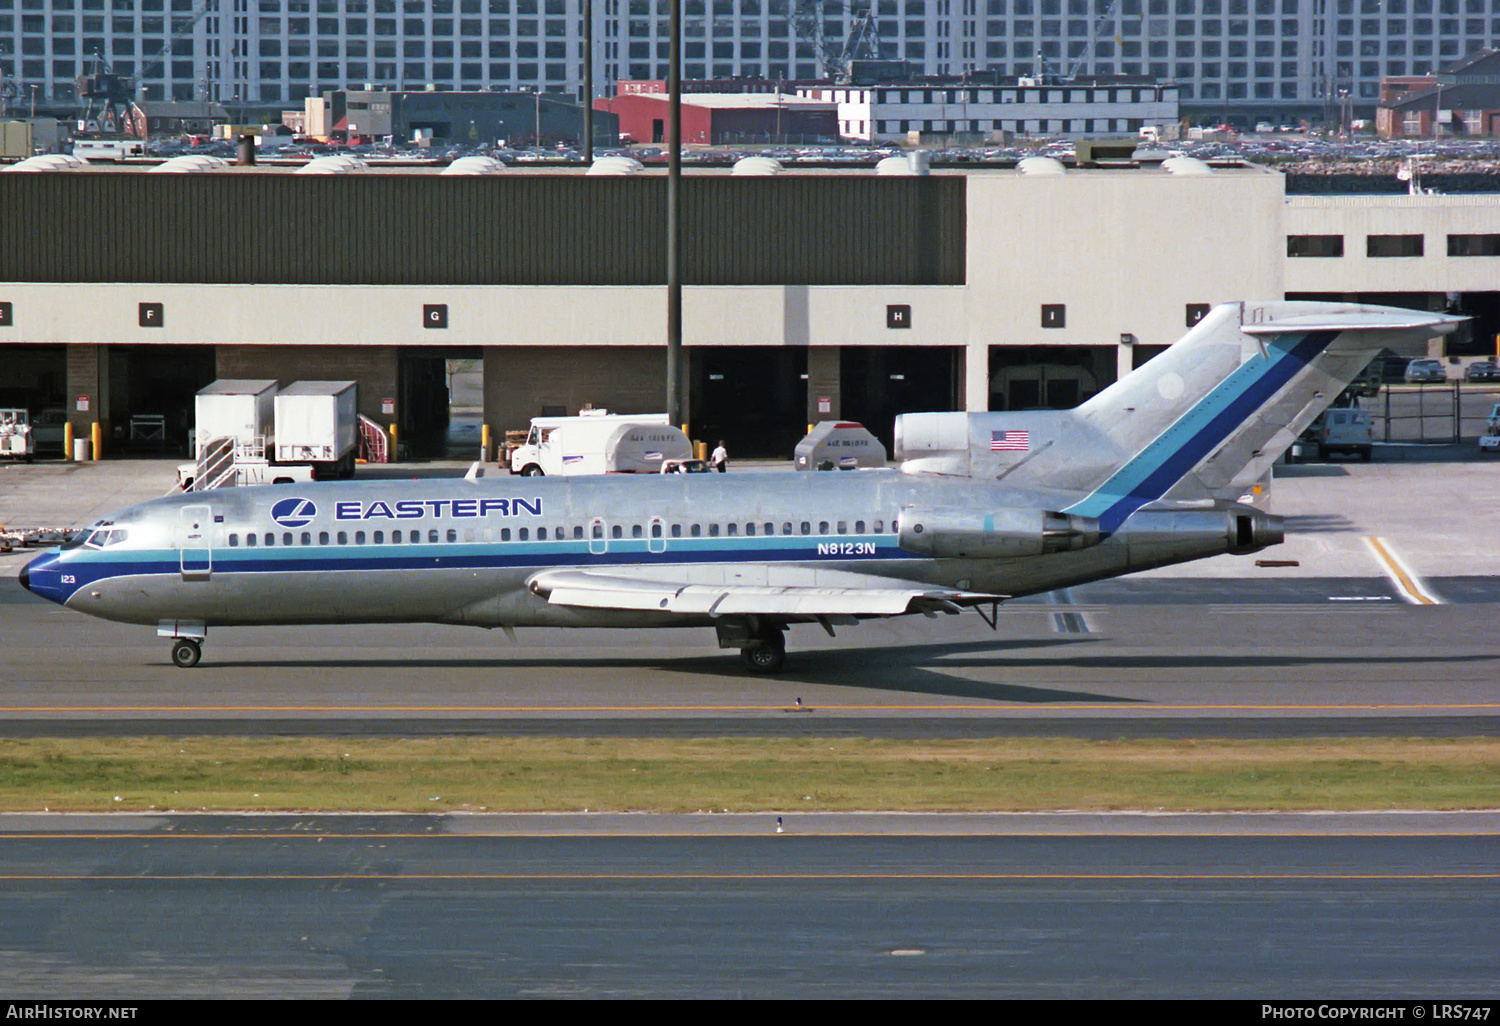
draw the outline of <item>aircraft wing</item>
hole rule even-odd
[[[893,616],[914,613],[959,613],[963,606],[1000,601],[1008,596],[963,591],[918,582],[846,572],[830,575],[808,570],[806,583],[770,582],[775,577],[786,577],[786,568],[740,567],[740,580],[695,582],[690,573],[675,581],[664,568],[652,568],[652,579],[606,570],[560,570],[540,572],[528,580],[529,589],[552,604],[585,608],[648,611],[715,616],[745,615],[819,618],[837,616]],[[817,581],[819,575],[833,580]]]

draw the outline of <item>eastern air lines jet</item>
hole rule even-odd
[[[827,473],[391,481],[235,488],[167,497],[127,508],[28,563],[19,579],[30,591],[86,614],[158,627],[179,667],[196,665],[209,626],[430,622],[487,627],[714,627],[722,648],[738,648],[752,672],[775,673],[785,661],[784,630],[792,623],[851,624],[865,618],[990,608],[1002,600],[1226,553],[1247,554],[1283,540],[1281,519],[1236,501],[1383,347],[1410,347],[1453,329],[1458,317],[1342,303],[1268,302],[1220,305],[1168,350],[1071,411],[909,414],[897,420],[898,469]]]

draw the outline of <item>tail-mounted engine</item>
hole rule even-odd
[[[1042,510],[1008,510],[988,511],[962,507],[912,507],[903,508],[899,522],[900,546],[907,551],[940,558],[996,558],[1017,557],[1078,550],[1097,544],[1101,537],[1098,522],[1092,518]]]

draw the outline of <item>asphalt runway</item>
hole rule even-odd
[[[1188,817],[1159,819],[1141,834],[1137,817],[909,817],[895,830],[878,817],[791,817],[782,834],[764,817],[459,817],[0,816],[0,987],[12,1001],[105,993],[117,1000],[160,997],[924,997],[1394,999],[1484,997],[1500,983],[1493,909],[1500,896],[1495,817]]]
[[[1176,583],[1133,583],[1134,600],[1121,604],[1037,603],[1004,607],[994,632],[976,615],[869,622],[830,638],[814,626],[791,630],[788,671],[772,678],[750,675],[732,652],[719,652],[710,630],[521,630],[516,644],[497,632],[423,625],[219,629],[210,632],[202,664],[188,671],[170,665],[167,646],[150,628],[87,619],[9,588],[0,602],[0,729],[10,736],[168,734],[375,736],[518,734],[574,736],[1228,736],[1472,736],[1500,734],[1500,654],[1491,638],[1497,606],[1485,601],[1418,607],[1392,599],[1312,603],[1303,580],[1292,590],[1302,603],[1183,604]],[[1342,593],[1378,590],[1379,581],[1343,583]],[[1155,590],[1159,601],[1140,601],[1140,592]]]

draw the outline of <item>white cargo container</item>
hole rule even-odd
[[[522,461],[513,460],[512,471],[526,475],[577,475],[619,473],[658,473],[664,461],[689,459],[693,456],[691,442],[681,430],[667,423],[666,414],[634,418],[627,416],[599,416],[572,418],[546,418],[562,422],[538,428],[534,420],[533,434],[538,436],[537,445],[516,450]]]
[[[259,448],[264,451],[274,432],[274,399],[277,389],[276,380],[248,379],[221,379],[197,392],[195,407],[194,454],[200,460],[211,440],[225,437],[233,439],[237,449],[248,450]]]
[[[299,381],[280,391],[274,398],[275,427],[274,462],[278,464],[303,464],[312,466],[317,477],[349,477],[353,475],[357,453],[358,429],[357,384],[352,381]]]
[[[818,423],[794,449],[794,463],[796,471],[846,470],[864,468],[884,468],[887,464],[887,452],[882,443],[859,422],[825,421]]]
[[[538,417],[532,419],[529,433],[525,443],[517,447],[510,456],[510,473],[531,476],[546,474],[603,473],[603,469],[574,469],[583,466],[603,466],[599,461],[587,459],[589,450],[598,453],[602,461],[603,435],[622,425],[669,426],[668,414],[611,414],[606,410],[592,410],[575,417]],[[554,444],[553,436],[558,430],[576,425],[593,425],[582,432],[565,433],[562,444]],[[680,456],[674,447],[673,453],[663,455],[661,459],[691,457],[691,451]],[[659,460],[647,471],[654,473],[659,469]],[[575,457],[564,463],[564,456]]]

